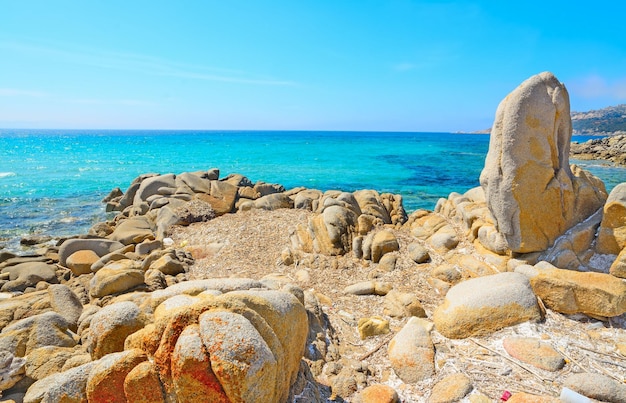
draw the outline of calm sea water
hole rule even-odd
[[[489,136],[445,133],[330,132],[134,131],[0,130],[0,245],[14,250],[20,237],[29,234],[43,234],[57,236],[85,233],[91,225],[107,218],[100,200],[114,187],[126,189],[134,178],[143,173],[172,173],[219,168],[222,177],[230,173],[240,173],[255,181],[279,183],[288,188],[302,186],[323,190],[336,189],[351,191],[367,188],[403,194],[405,208],[410,211],[420,208],[432,209],[439,197],[445,197],[452,191],[463,192],[477,185],[488,147]],[[626,170],[604,166],[594,162],[580,162],[584,167],[603,179],[609,189],[626,180]]]

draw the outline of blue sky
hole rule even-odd
[[[626,102],[626,34],[623,27],[626,2],[612,1],[579,2],[563,1],[454,1],[284,0],[126,1],[0,0],[0,128],[234,129],[291,130],[470,131],[490,127],[499,101],[529,76],[550,70],[568,87],[573,110],[588,110]]]

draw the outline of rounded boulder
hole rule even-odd
[[[519,273],[504,272],[498,274],[475,278],[462,282],[450,288],[442,305],[437,308],[433,315],[435,326],[440,333],[446,337],[457,339],[478,335],[488,334],[503,328],[531,320],[540,320],[541,312],[535,295],[527,277]]]

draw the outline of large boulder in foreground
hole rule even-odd
[[[445,337],[458,339],[478,335],[488,334],[503,328],[531,320],[537,320],[541,319],[541,313],[534,293],[527,278],[519,273],[505,272],[497,274],[471,279],[460,283],[454,286],[448,291],[443,304],[436,309],[433,316],[436,329]]]
[[[569,150],[572,131],[570,113],[569,95],[564,85],[551,73],[545,72],[529,78],[503,100],[498,107],[491,135],[489,149],[480,181],[485,193],[488,206],[496,222],[496,227],[512,251],[522,253],[543,251],[568,229],[587,218],[604,204],[606,193],[603,183],[596,177],[579,169],[572,170],[569,165]]]
[[[147,326],[127,338],[125,348],[138,347],[153,357],[154,368],[165,391],[172,401],[196,401],[200,395],[205,401],[228,402],[262,401],[267,402],[285,402],[296,379],[304,352],[308,329],[307,313],[299,298],[288,292],[263,289],[233,291],[217,295],[206,291],[194,296],[185,293],[187,289],[176,287],[179,293],[174,292],[155,308],[155,324]],[[136,387],[144,388],[144,381],[133,378]],[[233,284],[230,289],[240,288],[241,284]],[[223,279],[224,283],[237,279]]]
[[[245,279],[215,279],[220,281],[204,282],[202,286],[215,286],[194,295],[187,294],[192,290],[182,287],[171,287],[169,297],[156,306],[153,322],[145,326],[138,306],[128,301],[117,302],[103,307],[91,320],[90,330],[97,355],[91,354],[96,361],[39,379],[28,391],[25,402],[54,401],[122,402],[126,401],[185,402],[200,401],[223,402],[290,402],[297,389],[292,390],[301,368],[309,328],[307,312],[300,297],[303,291],[290,288],[289,292],[269,289]],[[9,338],[35,320],[28,318],[8,327],[0,335]],[[55,319],[63,324],[65,320],[56,313],[38,315],[44,319]],[[0,350],[8,350],[14,338],[5,340],[0,337]],[[31,352],[24,348],[13,348],[18,355]],[[52,320],[40,321],[50,329],[54,324]],[[15,355],[4,354],[4,361],[15,360]],[[67,394],[67,400],[59,398],[64,390]],[[246,283],[255,289],[242,289]],[[41,342],[32,348],[42,347]],[[30,331],[31,336],[40,336]],[[48,343],[44,345],[65,345]]]

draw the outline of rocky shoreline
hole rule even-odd
[[[116,217],[93,226],[88,234],[67,239],[27,257],[0,251],[0,388],[2,401],[25,402],[325,402],[493,402],[557,402],[562,394],[575,393],[606,402],[626,402],[626,212],[626,183],[616,186],[608,196],[601,181],[567,162],[571,128],[567,90],[550,73],[543,73],[527,80],[503,101],[497,111],[489,152],[478,188],[440,200],[434,211],[419,210],[407,216],[400,195],[364,190],[353,192],[286,189],[278,184],[250,181],[238,173],[221,177],[218,169],[177,174],[148,174],[138,177],[125,192],[117,188],[103,201]]]
[[[610,162],[620,166],[626,166],[626,133],[589,140],[583,143],[572,142],[570,153],[571,157],[582,160],[601,160]]]

